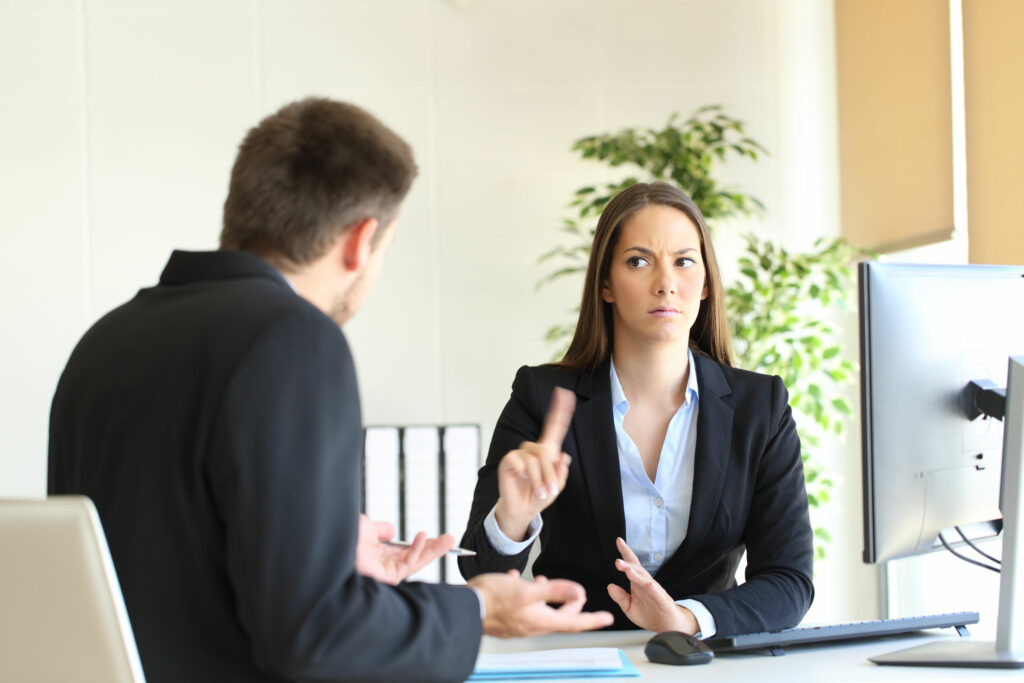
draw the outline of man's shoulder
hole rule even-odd
[[[276,350],[292,364],[315,356],[348,359],[350,355],[343,335],[338,325],[321,311],[296,293],[284,282],[261,277],[232,277],[184,283],[162,284],[140,290],[135,297],[104,315],[82,336],[69,361],[69,369],[116,366],[131,362],[150,373],[159,373],[159,367],[177,358],[191,358],[205,367],[222,369],[237,365],[238,360],[257,347]]]
[[[232,276],[188,283],[183,285],[162,283],[149,291],[151,296],[144,290],[137,299],[140,307],[159,306],[163,299],[177,301],[182,308],[191,309],[196,318],[214,326],[221,322],[241,330],[285,334],[291,333],[336,338],[341,337],[340,327],[317,307],[301,296],[276,272],[272,278],[265,273],[239,273]]]
[[[239,358],[262,363],[278,358],[275,364],[291,368],[317,366],[325,370],[350,365],[352,361],[351,351],[341,328],[330,318],[308,301],[290,291],[276,289],[258,297],[246,297],[222,308],[225,323],[211,320],[210,325],[217,326],[223,324],[231,330],[221,334],[207,335],[207,346],[219,346],[223,344],[234,347]]]

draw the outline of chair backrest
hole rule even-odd
[[[93,502],[83,496],[56,496],[45,499],[0,500],[0,681],[20,681],[133,683],[145,680],[115,571]]]

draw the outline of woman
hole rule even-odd
[[[702,214],[692,200],[671,185],[658,182],[627,187],[606,206],[596,228],[576,333],[562,362],[518,370],[510,398],[496,426],[485,465],[480,471],[464,545],[477,551],[476,557],[459,559],[463,575],[525,567],[532,542],[539,536],[542,547],[533,567],[535,574],[577,580],[587,589],[587,609],[612,611],[616,628],[640,627],[654,631],[677,630],[706,637],[795,627],[812,603],[812,537],[797,434],[782,379],[733,368],[720,273]],[[734,576],[744,549],[747,553],[746,582],[737,586]]]

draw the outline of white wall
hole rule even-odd
[[[579,162],[567,149],[576,138],[629,125],[663,125],[670,114],[717,102],[748,123],[751,135],[773,151],[762,163],[731,162],[721,174],[768,205],[767,219],[720,225],[718,249],[729,278],[742,231],[752,229],[798,248],[838,231],[835,94],[831,3],[814,0],[151,0],[1,0],[0,15],[0,315],[4,321],[0,347],[0,495],[35,495],[44,492],[48,400],[72,345],[94,319],[155,280],[171,248],[214,248],[233,150],[249,126],[287,101],[313,93],[354,101],[374,112],[412,142],[423,170],[408,200],[380,283],[347,331],[356,351],[367,423],[472,422],[483,426],[485,444],[518,366],[550,359],[541,334],[577,303],[579,283],[566,281],[535,291],[537,256],[559,242],[558,224],[574,188],[607,176],[603,168]],[[832,518],[841,528],[827,563],[819,568],[815,620],[876,616],[875,571],[860,567],[858,444],[839,442],[832,456],[841,484]]]

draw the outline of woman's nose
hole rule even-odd
[[[673,294],[677,291],[675,281],[672,275],[671,269],[662,266],[657,269],[655,274],[657,291],[659,295]]]

